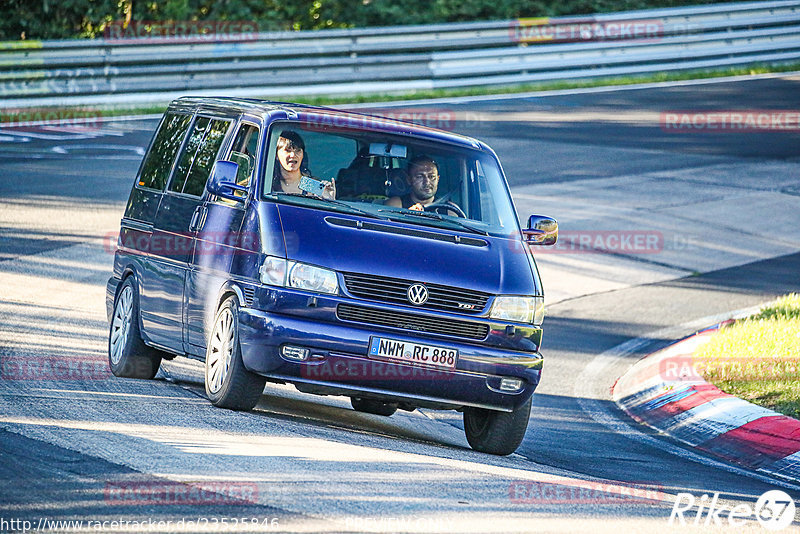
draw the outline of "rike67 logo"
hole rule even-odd
[[[720,493],[715,493],[711,496],[704,494],[698,498],[690,493],[677,493],[669,519],[669,524],[713,527],[739,527],[744,526],[754,519],[764,528],[771,531],[782,531],[791,525],[795,517],[796,507],[792,498],[782,490],[770,490],[761,495],[754,505],[744,503],[732,505],[720,501]]]

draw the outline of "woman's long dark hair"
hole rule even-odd
[[[295,131],[289,130],[285,130],[280,135],[278,142],[278,147],[281,147],[281,139],[285,140],[283,143],[290,142],[303,150],[303,157],[300,166],[300,171],[302,176],[311,176],[308,166],[308,158],[303,139]],[[272,191],[282,191],[281,181],[282,179],[281,170],[281,165],[276,152],[276,157],[273,168],[273,174]]]

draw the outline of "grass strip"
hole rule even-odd
[[[763,308],[759,313],[724,328],[699,349],[695,356],[695,364],[707,380],[726,392],[791,417],[800,418],[800,294],[792,293]]]

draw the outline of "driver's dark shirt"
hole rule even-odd
[[[406,194],[401,197],[402,205],[403,208],[408,209],[412,206],[418,203],[412,199],[410,194]]]

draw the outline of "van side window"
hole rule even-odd
[[[236,181],[238,185],[249,186],[253,173],[258,144],[259,134],[259,130],[256,126],[248,124],[243,124],[239,129],[233,143],[229,159],[239,165]]]
[[[194,122],[191,132],[180,156],[174,174],[173,178],[169,186],[169,190],[178,193],[182,192],[186,181],[186,178],[193,162],[197,150],[206,132],[210,119],[206,117],[198,117]]]
[[[211,169],[224,140],[230,121],[203,117],[198,117],[195,122],[192,131],[181,155],[172,181],[168,190],[201,197]]]
[[[138,186],[162,191],[167,181],[172,164],[184,138],[191,116],[186,114],[168,113],[163,121],[145,161],[138,182]]]

